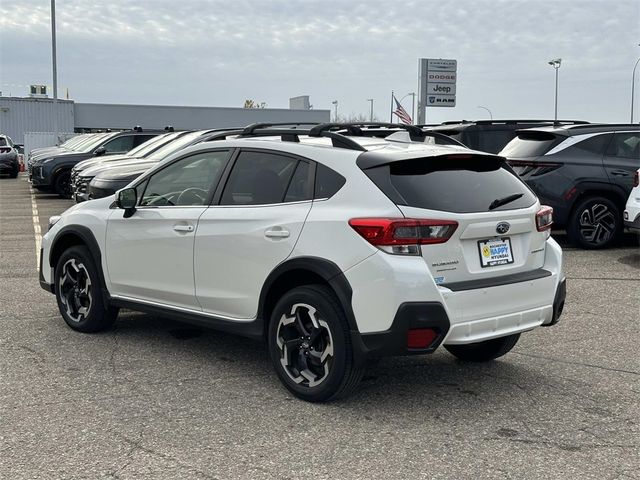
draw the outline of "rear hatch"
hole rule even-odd
[[[538,219],[542,231],[538,231],[536,221],[540,209],[536,196],[509,168],[501,157],[473,152],[469,154],[451,154],[432,157],[405,159],[363,169],[369,177],[398,207],[405,217],[419,222],[420,232],[416,234],[422,238],[419,253],[425,261],[436,283],[447,286],[453,283],[466,282],[516,274],[521,275],[540,269],[544,263],[546,240],[549,234],[542,218]]]
[[[507,158],[509,163],[513,169],[521,178],[526,179],[547,173],[561,166],[553,161],[548,161],[544,157],[548,154],[558,145],[568,138],[563,135],[559,135],[553,132],[536,130],[523,130],[518,132],[517,136],[502,149],[499,154]]]

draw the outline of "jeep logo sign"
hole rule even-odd
[[[427,94],[440,94],[455,95],[456,91],[456,84],[429,83],[427,85]]]

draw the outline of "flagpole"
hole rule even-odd
[[[392,95],[390,105],[390,123],[393,123],[393,104],[394,96],[394,92],[392,89]]]

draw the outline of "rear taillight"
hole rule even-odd
[[[10,153],[12,149],[13,148],[7,147],[0,147],[0,153],[4,154],[6,153]]]
[[[539,210],[536,215],[536,227],[539,232],[542,232],[550,229],[553,223],[553,208],[548,206],[541,206]]]
[[[552,171],[560,167],[562,165],[557,163],[531,161],[509,160],[508,163],[519,176],[529,175],[532,176],[538,176]]]
[[[638,187],[640,184],[639,173],[637,170],[634,175],[633,185],[634,187]]]
[[[458,226],[457,222],[448,220],[416,219],[372,218],[356,218],[349,221],[349,225],[366,240],[373,245],[388,253],[402,255],[421,255],[420,245],[445,243],[452,235]]]

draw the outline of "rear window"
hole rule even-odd
[[[510,158],[526,158],[537,157],[545,154],[561,140],[555,134],[544,132],[521,132],[501,150],[500,155]]]
[[[420,208],[458,213],[468,213],[517,209],[529,207],[535,203],[536,197],[526,185],[500,161],[475,158],[463,160],[419,158],[389,164],[364,171],[382,191],[397,204]],[[491,209],[490,205],[499,199],[521,195],[509,202]]]

